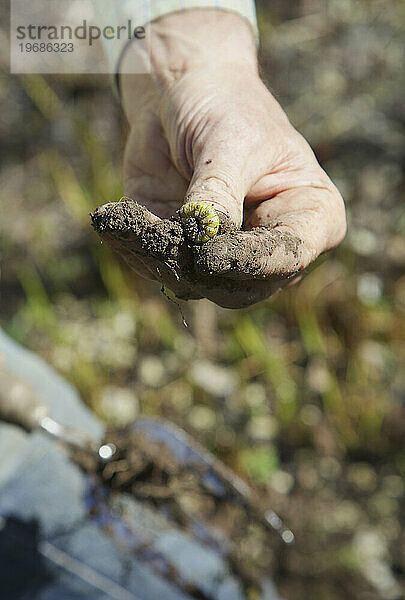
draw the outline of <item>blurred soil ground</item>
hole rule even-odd
[[[245,312],[222,310],[204,301],[180,304],[189,328],[184,328],[178,306],[159,293],[159,288],[138,278],[101,242],[91,228],[88,213],[100,204],[122,197],[121,166],[125,124],[106,77],[8,76],[5,63],[0,80],[1,196],[1,274],[0,323],[10,335],[40,354],[79,389],[85,402],[112,425],[127,423],[140,413],[162,415],[185,428],[244,477],[255,483],[296,534],[297,544],[281,555],[273,573],[285,599],[338,600],[395,600],[405,597],[405,213],[403,209],[405,153],[404,62],[405,4],[399,0],[261,0],[258,4],[263,75],[292,120],[309,142],[348,203],[349,233],[340,248],[317,261],[299,286]]]

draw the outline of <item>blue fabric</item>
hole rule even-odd
[[[193,585],[216,600],[245,600],[237,579],[228,573],[219,554],[191,537],[151,509],[124,495],[116,497],[114,511],[99,484],[91,480],[74,464],[59,445],[39,432],[27,434],[16,427],[0,423],[0,598],[6,600],[160,600],[192,600],[183,583]],[[27,382],[48,405],[52,416],[65,424],[80,427],[83,432],[96,436],[102,433],[102,425],[81,402],[76,392],[39,358],[19,346],[0,331],[0,360],[14,373]],[[261,600],[280,600],[270,583]],[[174,581],[169,575],[174,569],[177,575]]]
[[[24,446],[24,458],[17,473],[0,486],[0,567],[1,597],[7,599],[48,600],[77,599],[155,600],[161,596],[168,600],[185,600],[189,597],[184,595],[171,584],[158,577],[145,565],[131,557],[117,546],[114,539],[105,532],[91,515],[86,504],[86,492],[88,485],[86,478],[57,445],[40,434],[33,434],[25,437],[30,441]]]
[[[103,429],[102,423],[83,404],[77,392],[69,383],[64,380],[43,360],[38,356],[22,347],[9,337],[0,329],[0,355],[2,362],[10,372],[16,374],[29,385],[49,408],[50,416],[65,425],[69,425],[95,436],[101,436]]]

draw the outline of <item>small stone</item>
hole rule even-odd
[[[225,397],[233,393],[237,388],[239,381],[237,374],[229,368],[223,367],[208,361],[196,361],[191,369],[191,377],[194,384],[200,387],[205,391],[215,397]]]
[[[135,334],[136,326],[135,320],[132,314],[126,311],[119,311],[113,318],[113,329],[117,336],[126,339],[131,338]]]
[[[375,372],[382,371],[390,363],[391,359],[390,352],[387,346],[373,340],[366,340],[360,344],[359,351],[360,355],[364,362],[368,364]]]
[[[265,389],[263,385],[259,383],[251,383],[246,385],[241,394],[244,400],[249,407],[254,409],[258,408],[267,407],[268,403]]]
[[[139,379],[146,385],[152,387],[160,387],[164,383],[165,377],[165,370],[164,366],[162,362],[159,357],[153,356],[146,356],[140,361],[138,371]]]
[[[357,286],[357,294],[360,300],[365,304],[371,305],[377,303],[380,299],[382,295],[383,291],[383,283],[381,279],[378,275],[371,273],[364,273],[358,277]]]
[[[333,480],[337,478],[340,474],[342,469],[340,463],[335,458],[331,457],[324,457],[320,459],[319,467],[319,471],[322,477],[326,479]]]
[[[351,244],[354,251],[358,254],[362,256],[368,256],[374,254],[378,249],[378,241],[376,235],[371,231],[367,229],[359,229],[351,232],[350,239]]]
[[[270,484],[273,489],[277,492],[284,495],[288,494],[292,489],[294,485],[294,477],[289,473],[285,471],[279,470],[274,473],[271,478]]]
[[[377,476],[375,470],[371,466],[366,463],[354,463],[348,467],[347,474],[347,479],[350,484],[354,487],[361,491],[366,492],[370,492],[375,490],[377,485]]]
[[[250,436],[254,439],[258,441],[267,441],[273,438],[276,433],[278,428],[276,419],[274,417],[266,415],[260,416],[254,416],[250,421],[248,427],[248,432]]]
[[[309,364],[307,368],[306,375],[306,379],[309,386],[314,392],[321,394],[327,390],[331,384],[331,380],[329,372],[327,367],[322,360],[313,359]]]
[[[309,427],[314,427],[319,424],[322,418],[322,413],[318,406],[311,404],[307,404],[302,407],[300,412],[300,416],[303,423]]]
[[[139,410],[139,403],[137,398],[131,390],[124,388],[113,386],[109,386],[103,389],[101,397],[99,401],[98,409],[105,420],[109,423],[118,426],[123,426],[129,424],[137,417]]]
[[[206,430],[210,429],[216,425],[216,417],[215,413],[211,408],[204,406],[194,406],[190,412],[188,418],[189,423],[194,429],[201,430]]]

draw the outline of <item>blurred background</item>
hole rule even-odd
[[[349,233],[339,249],[318,260],[298,286],[248,310],[229,311],[204,302],[181,303],[181,309],[161,294],[158,287],[136,277],[91,229],[88,213],[98,205],[122,197],[121,166],[126,124],[106,76],[9,76],[4,58],[0,82],[1,222],[1,271],[0,324],[10,336],[42,356],[79,390],[85,403],[110,424],[127,424],[140,413],[163,416],[184,427],[237,472],[267,494],[269,503],[296,533],[297,543],[281,555],[274,577],[285,600],[308,598],[312,600],[356,599],[395,600],[405,597],[405,236],[404,187],[405,146],[404,69],[405,3],[401,0],[259,0],[257,6],[261,39],[262,74],[293,122],[313,146],[319,160],[347,200]],[[0,48],[7,49],[3,35]]]

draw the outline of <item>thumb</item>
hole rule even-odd
[[[206,149],[196,162],[194,172],[185,197],[184,203],[201,202],[209,204],[217,211],[227,216],[233,225],[240,228],[242,224],[244,199],[250,186],[250,182],[247,182],[240,155],[238,160],[233,158],[232,153],[227,149],[223,148],[221,152],[221,144],[215,148],[215,154]]]

